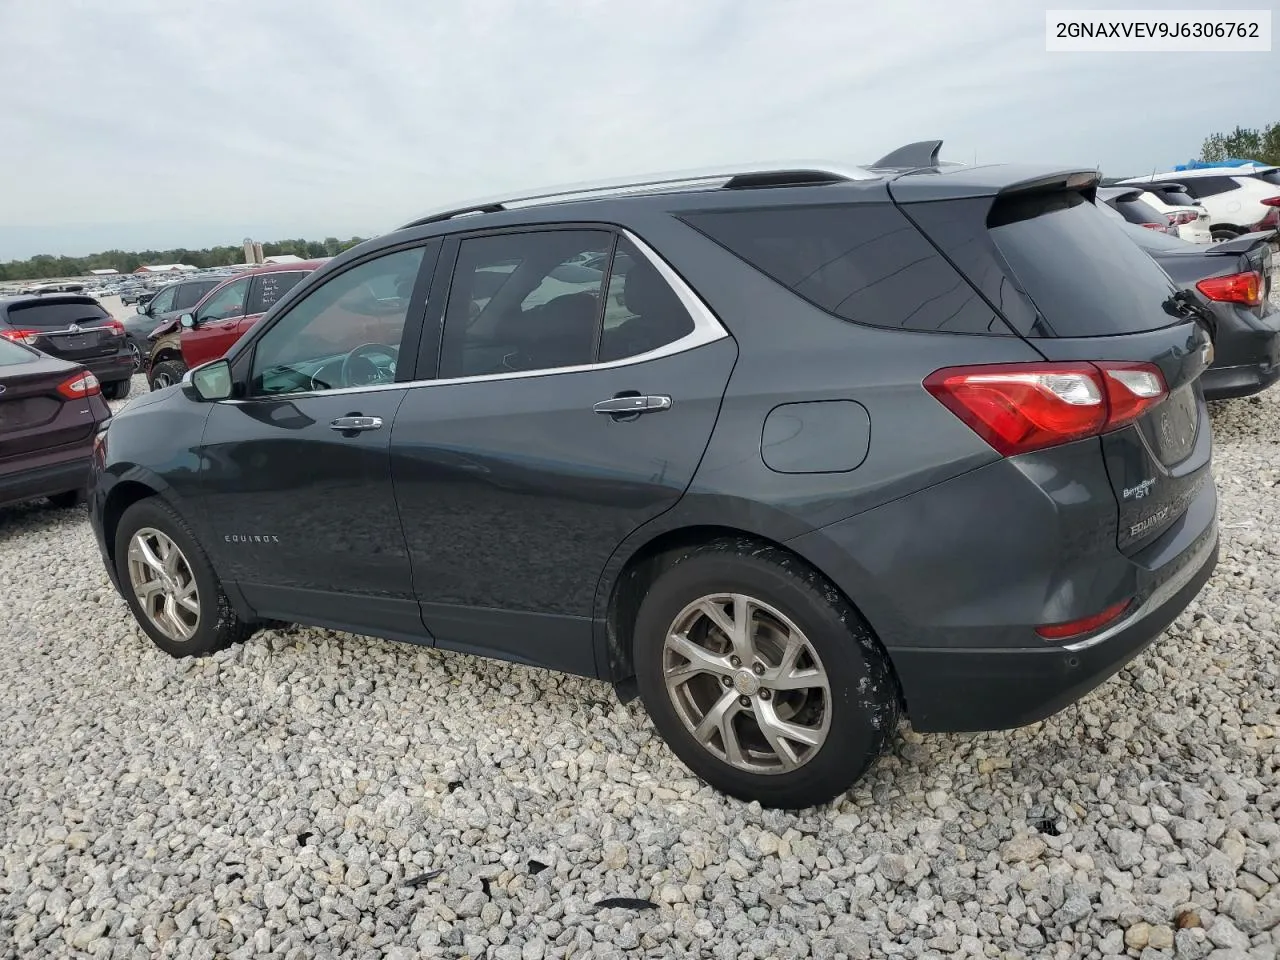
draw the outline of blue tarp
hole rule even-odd
[[[1247,159],[1229,158],[1222,161],[1216,162],[1193,161],[1173,167],[1175,171],[1190,170],[1217,167],[1268,166],[1259,161]]]

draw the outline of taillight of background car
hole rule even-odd
[[[1058,362],[1054,363],[1023,363],[944,368],[925,378],[924,385],[929,392],[1000,454],[1011,456],[1106,433],[1129,424],[1166,398],[1168,390],[1160,369],[1152,364],[1120,362]]]
[[[112,318],[105,326],[105,328],[111,336],[121,337],[125,336],[126,332],[124,325],[118,320]]]
[[[100,394],[100,383],[95,375],[87,371],[75,375],[62,383],[57,388],[58,393],[68,400],[73,400]]]
[[[39,337],[39,331],[23,329],[4,329],[0,331],[0,336],[14,342],[30,345],[34,345]]]
[[[1264,277],[1255,270],[1226,276],[1203,279],[1196,284],[1197,290],[1206,297],[1214,301],[1239,303],[1248,306],[1259,306],[1263,300]]]
[[[1194,223],[1198,218],[1196,213],[1188,211],[1183,211],[1166,215],[1170,218],[1171,225],[1175,226]]]

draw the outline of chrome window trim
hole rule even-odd
[[[617,360],[535,370],[437,379],[426,379],[294,393],[217,401],[230,404],[256,403],[266,401],[289,401],[311,397],[336,396],[481,382],[502,381],[622,368],[652,361],[685,352],[730,337],[729,333],[705,303],[655,250],[626,228],[618,232],[638,249],[672,288],[693,319],[694,329],[687,335],[653,350]],[[608,297],[607,286],[601,294]]]

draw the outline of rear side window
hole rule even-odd
[[[1280,186],[1280,171],[1267,171],[1269,172],[1258,173],[1251,175],[1255,178],[1274,186]]]
[[[246,314],[259,314],[264,313],[305,276],[305,272],[295,271],[264,274],[254,277],[246,310]]]
[[[1007,326],[902,213],[891,204],[846,204],[822,206],[793,206],[731,211],[706,211],[683,216],[685,222],[811,303],[843,319],[875,326],[933,332],[1011,335]]]
[[[1218,177],[1204,177],[1186,178],[1184,184],[1192,195],[1198,198],[1204,198],[1223,194],[1238,189],[1239,185],[1234,178],[1226,176]]]
[[[8,310],[9,322],[14,326],[44,329],[59,329],[68,327],[71,323],[97,323],[111,316],[95,300],[81,299],[77,300],[43,300],[11,305]]]
[[[1169,297],[1175,288],[1161,268],[1079,192],[1063,191],[998,200],[988,217],[989,234],[1018,282],[1059,337],[1087,337],[1126,334],[1155,329],[1180,322]]]

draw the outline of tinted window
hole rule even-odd
[[[221,281],[215,280],[186,283],[180,286],[175,296],[172,310],[185,310],[195,306],[203,296],[215,287]]]
[[[244,315],[244,300],[250,281],[246,278],[229,284],[210,295],[208,300],[202,304],[198,312],[198,320],[205,321],[223,319]]]
[[[425,249],[415,248],[378,257],[333,276],[292,304],[256,343],[251,387],[256,394],[275,394],[332,389],[394,381],[408,310]]]
[[[605,274],[598,266],[585,266],[594,257],[608,257],[613,245],[613,234],[603,231],[568,230],[531,232],[470,238],[461,242],[446,309],[440,377],[449,378],[582,365],[593,362]]]
[[[1196,206],[1198,201],[1188,193],[1182,191],[1164,188],[1156,188],[1154,192],[1164,202],[1172,206]]]
[[[63,329],[73,323],[97,323],[111,316],[95,300],[65,300],[41,300],[11,305],[8,311],[9,324],[19,327]]]
[[[1130,200],[1121,200],[1113,201],[1110,205],[1120,213],[1126,221],[1136,224],[1154,223],[1163,226],[1168,222],[1165,216],[1144,200],[1137,198]]]
[[[1122,334],[1158,328],[1178,322],[1165,305],[1174,288],[1165,273],[1119,229],[1078,192],[1057,192],[1000,201],[989,218],[991,236],[1013,274],[1057,335],[1074,337]]]
[[[1271,185],[1280,186],[1280,171],[1271,171],[1263,173],[1258,173],[1251,175],[1255,178],[1263,181]]]
[[[607,291],[598,359],[602,361],[617,360],[646,353],[671,343],[694,331],[693,319],[675,292],[648,259],[627,238],[620,238],[614,258]]]
[[[692,214],[685,221],[767,275],[823,309],[845,319],[871,325],[927,331],[1009,334],[1009,330],[959,273],[945,261],[900,210],[884,203],[813,207],[790,207]]]
[[[1239,186],[1233,178],[1226,176],[1219,177],[1187,177],[1183,183],[1189,193],[1196,198],[1204,198],[1219,195],[1239,188]]]
[[[263,274],[253,278],[246,314],[262,314],[271,308],[281,297],[306,276],[306,272],[294,271]]]

